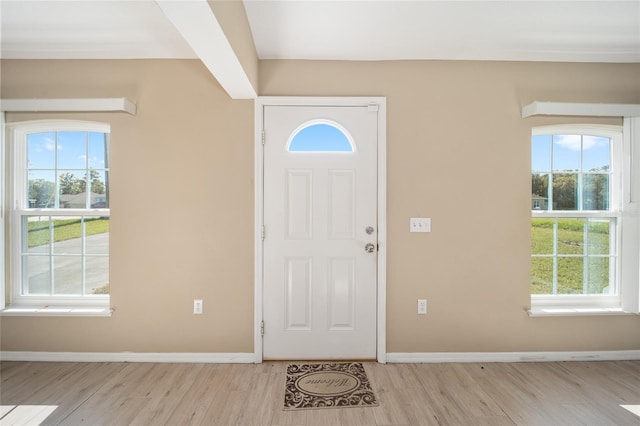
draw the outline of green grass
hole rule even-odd
[[[588,278],[588,294],[600,294],[608,286],[609,276],[609,257],[598,257],[593,255],[610,255],[609,242],[609,222],[586,221],[585,219],[559,219],[557,231],[557,272],[558,294],[583,294],[583,286],[585,262],[585,257],[571,257],[571,255],[584,256],[586,243]],[[552,294],[554,273],[553,257],[532,257],[531,284],[532,294]],[[532,219],[532,237],[531,244],[532,254],[553,255],[554,219]],[[587,238],[585,242],[585,225],[587,229]]]
[[[73,219],[59,219],[53,220],[53,230],[54,242],[58,242],[82,237],[81,219]],[[42,221],[32,221],[28,222],[28,246],[32,247],[49,244],[50,240],[50,220],[44,220]],[[109,232],[109,218],[93,218],[89,219],[85,219],[86,236]]]

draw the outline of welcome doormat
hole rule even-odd
[[[371,387],[362,363],[355,362],[337,363],[290,364],[287,368],[286,383],[284,402],[284,410],[316,409],[325,408],[365,407],[378,406],[376,398]]]

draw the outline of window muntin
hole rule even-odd
[[[22,122],[11,126],[14,157],[12,173],[14,182],[14,209],[12,219],[11,249],[13,253],[11,303],[17,305],[85,305],[108,304],[109,284],[109,127],[103,124],[71,121]]]
[[[610,137],[583,135],[561,134],[544,134],[532,136],[532,195],[548,199],[546,210],[568,211],[577,210],[610,210],[610,202],[611,158],[612,154]]]
[[[586,218],[533,218],[532,222],[531,235],[532,241],[531,290],[532,294],[575,295],[615,295],[615,287],[609,284],[615,282],[615,277],[617,258],[615,239],[616,231],[616,219]]]
[[[27,153],[27,175],[28,195],[26,208],[107,208],[109,195],[108,176],[108,154],[109,134],[104,132],[86,131],[61,131],[57,132],[30,133],[26,135]]]
[[[93,294],[108,294],[109,278],[109,217],[93,216],[30,216],[22,215],[21,234],[27,236],[21,247],[22,267],[22,295],[68,295],[83,296]]]
[[[347,131],[337,123],[326,120],[313,120],[303,124],[294,131],[290,137],[287,146],[288,152],[319,152],[326,153],[349,152],[354,152],[355,146],[351,137]]]
[[[532,199],[531,245],[531,293],[533,298],[558,297],[613,297],[619,305],[619,248],[621,221],[619,202],[621,182],[615,168],[619,161],[618,155],[622,132],[610,128],[588,129],[577,127],[557,126],[553,128],[535,128],[531,141]]]

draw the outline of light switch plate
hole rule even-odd
[[[431,218],[410,218],[410,232],[431,232]]]

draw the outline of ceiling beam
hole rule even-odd
[[[214,13],[206,0],[154,0],[198,56],[203,63],[232,99],[253,99],[257,98],[257,93],[233,48]]]

